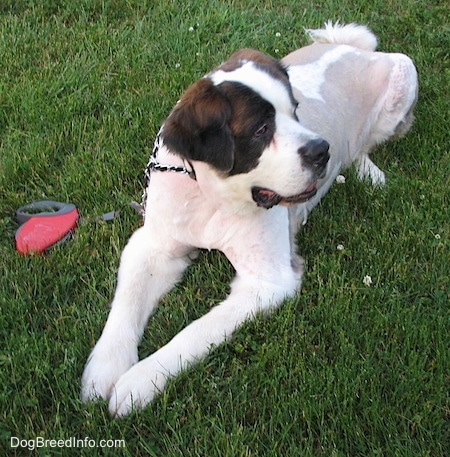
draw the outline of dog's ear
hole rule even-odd
[[[164,142],[171,151],[186,159],[207,162],[222,172],[227,172],[232,169],[234,161],[234,141],[229,123],[231,115],[231,106],[229,101],[209,79],[202,79],[189,87],[164,124],[164,129],[162,134]]]

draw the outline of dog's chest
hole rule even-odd
[[[169,238],[187,246],[209,249],[220,249],[229,236],[230,228],[236,223],[232,217],[227,217],[219,211],[203,196],[196,183],[187,176],[173,173],[154,173],[151,178],[151,182],[149,186],[145,220],[152,223],[153,228],[157,220],[161,237]]]

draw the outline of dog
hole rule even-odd
[[[209,350],[227,340],[239,326],[259,312],[269,312],[300,290],[304,262],[296,252],[294,237],[309,213],[330,187],[341,169],[354,163],[359,176],[378,186],[385,184],[385,174],[369,159],[369,153],[378,145],[393,137],[405,134],[411,126],[418,90],[417,74],[412,59],[402,54],[374,52],[378,41],[369,29],[358,24],[341,25],[328,22],[323,29],[308,31],[313,43],[286,56],[280,61],[256,50],[242,49],[187,89],[164,123],[155,143],[154,152],[147,169],[144,224],[132,235],[121,256],[116,292],[103,333],[89,356],[82,378],[81,397],[83,401],[107,399],[111,416],[121,417],[146,406],[164,389],[167,380],[206,356]],[[218,249],[224,253],[236,271],[229,296],[221,303],[180,331],[170,342],[139,362],[137,349],[146,325],[158,302],[180,279],[198,249]]]

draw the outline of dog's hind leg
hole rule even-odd
[[[358,158],[356,162],[356,166],[358,174],[358,177],[362,180],[369,179],[374,186],[384,186],[386,181],[385,175],[383,171],[378,168],[372,161],[367,154],[364,154]]]
[[[100,398],[108,399],[113,391],[114,385],[121,375],[138,361],[137,348],[148,320],[155,308],[159,299],[172,288],[175,283],[181,279],[183,272],[190,262],[186,257],[174,257],[164,250],[163,243],[157,243],[152,240],[152,234],[146,227],[142,227],[133,234],[123,252],[118,274],[118,282],[116,291],[105,327],[101,336],[90,355],[83,374],[81,396],[83,401],[94,400]]]
[[[401,54],[390,54],[389,56],[391,67],[389,72],[387,86],[380,100],[379,106],[379,110],[376,121],[364,150],[371,151],[378,145],[383,143],[391,138],[403,136],[410,128],[414,119],[413,113],[413,109],[417,101],[418,91],[418,86],[417,73],[414,65],[411,59],[405,55]],[[374,185],[381,186],[385,184],[385,175],[370,159],[367,153],[362,153],[356,163],[358,174],[361,179],[369,178]]]

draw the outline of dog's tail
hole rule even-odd
[[[368,51],[374,51],[377,46],[377,39],[373,32],[365,26],[353,23],[345,25],[340,25],[338,21],[333,24],[330,20],[325,23],[325,29],[307,29],[306,31],[311,38],[316,43],[344,44],[353,46]]]

